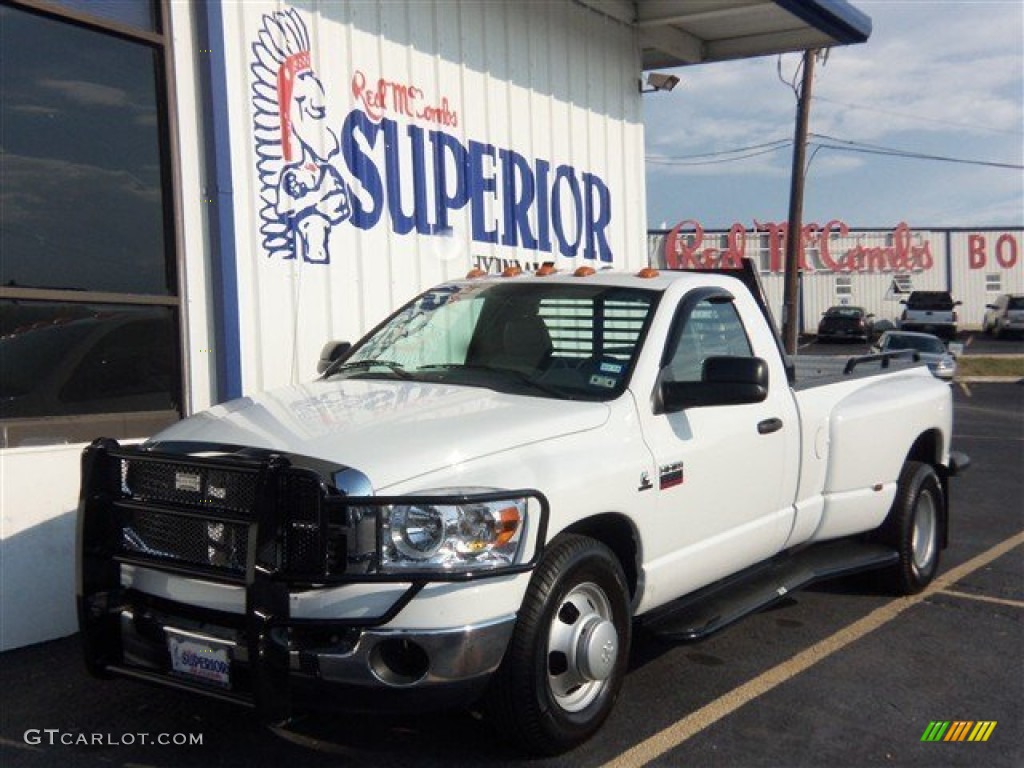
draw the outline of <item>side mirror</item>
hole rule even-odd
[[[907,300],[903,299],[898,302],[902,305],[906,305],[907,304]]]
[[[352,346],[351,342],[341,341],[331,341],[324,345],[321,351],[317,366],[317,373],[322,374],[335,362],[344,356],[351,350]]]
[[[867,319],[870,319],[875,317],[875,314],[871,313],[869,313],[865,315],[866,320]]]
[[[960,306],[964,303],[961,301],[955,301],[954,304],[954,306]]]
[[[988,309],[996,309],[998,308],[997,305],[993,304],[987,304],[984,306]]]
[[[763,359],[754,357],[722,357],[708,357],[703,364],[702,380],[698,382],[662,382],[661,387],[661,399],[664,412],[677,412],[687,408],[757,403],[765,400],[768,394],[769,374],[767,363]]]

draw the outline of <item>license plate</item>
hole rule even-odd
[[[205,637],[165,628],[167,646],[170,654],[172,674],[193,681],[224,688],[230,688],[230,665],[231,659],[230,644]]]

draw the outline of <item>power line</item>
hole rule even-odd
[[[780,139],[775,141],[714,152],[667,156],[662,155],[656,156],[649,155],[644,157],[648,163],[656,165],[683,166],[716,164],[747,159],[770,153],[790,146],[792,142],[790,139]]]
[[[808,137],[821,141],[810,141],[816,148],[815,152],[820,149],[828,149],[886,156],[1017,170],[1024,169],[1024,165],[929,154],[844,139],[823,134],[810,133]],[[688,167],[720,164],[745,160],[765,155],[792,146],[792,139],[780,139],[775,141],[714,152],[667,156],[645,156],[646,162],[651,165]]]
[[[720,164],[748,159],[772,153],[791,145],[791,141],[787,140],[782,144],[736,156],[709,160],[692,160],[675,157],[645,157],[646,162],[654,165],[673,166],[696,166]]]
[[[791,139],[785,138],[769,142],[713,152],[666,156],[661,155],[657,156],[647,156],[646,159],[651,162],[661,159],[664,160],[687,160],[722,156],[731,154],[735,154],[770,147],[775,148],[779,145],[783,145],[791,143]]]
[[[1019,170],[1024,169],[1024,165],[929,154],[842,139],[822,134],[810,133],[812,138],[825,140],[834,144],[816,142],[821,148],[888,156],[953,163],[998,168]]]
[[[826,102],[831,104],[870,111],[888,115],[948,126],[976,129],[1016,136],[1023,135],[1024,131],[1001,129],[973,123],[926,117],[919,115],[880,108],[861,104],[842,102],[824,97],[816,96],[812,100]]]

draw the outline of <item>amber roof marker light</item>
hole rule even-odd
[[[645,267],[636,272],[636,277],[644,279],[649,279],[658,277],[660,275],[660,271],[658,269],[651,267]]]
[[[594,268],[587,266],[581,266],[574,271],[573,275],[576,277],[588,277],[596,274],[596,270]]]

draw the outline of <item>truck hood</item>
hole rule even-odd
[[[237,445],[303,455],[355,468],[367,475],[376,490],[473,459],[573,433],[594,429],[606,422],[610,410],[604,403],[571,401],[507,394],[481,388],[418,382],[400,382],[388,380],[348,379],[296,385],[230,401],[176,423],[152,438],[149,444],[167,441],[188,441]]]

